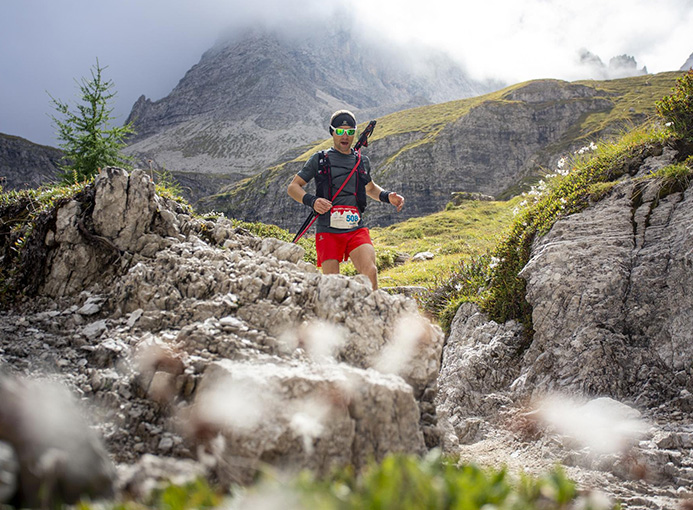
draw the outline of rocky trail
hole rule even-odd
[[[624,179],[607,198],[579,214],[563,219],[536,244],[524,272],[536,330],[530,343],[517,323],[492,323],[471,304],[461,306],[449,336],[421,316],[413,299],[372,290],[366,278],[321,275],[313,265],[302,262],[303,248],[274,239],[260,239],[232,226],[228,219],[200,220],[175,202],[158,196],[146,172],[106,168],[87,190],[44,216],[32,245],[32,266],[21,276],[26,294],[0,313],[0,501],[37,507],[51,500],[75,501],[80,495],[141,497],[159,482],[204,476],[219,484],[248,483],[262,466],[323,472],[335,465],[360,465],[391,452],[422,453],[435,446],[469,461],[539,474],[559,462],[591,497],[595,508],[606,508],[603,497],[618,498],[626,508],[677,508],[693,496],[693,388],[691,383],[693,283],[690,258],[693,227],[689,192],[680,191],[663,198],[641,181]],[[676,154],[659,151],[633,169],[633,177],[669,163]],[[39,498],[37,486],[49,487]]]

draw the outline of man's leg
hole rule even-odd
[[[371,281],[374,291],[378,288],[377,272],[375,251],[373,245],[368,243],[360,245],[349,253],[349,257],[359,273],[367,276]],[[323,264],[323,271],[324,269],[324,262]]]
[[[323,274],[339,274],[339,261],[332,259],[322,261],[321,269]]]

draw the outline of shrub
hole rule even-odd
[[[693,142],[693,69],[689,71],[677,79],[677,83],[672,94],[655,103],[658,112],[671,126],[674,132],[686,141]]]

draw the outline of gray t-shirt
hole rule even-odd
[[[332,188],[329,199],[339,189],[351,172],[357,161],[357,156],[354,151],[347,156],[332,148],[327,151],[327,156],[330,164],[332,179]],[[356,191],[358,169],[352,176],[339,194],[332,202],[334,206],[348,206],[357,207]],[[363,227],[363,217],[359,221],[357,226],[347,229],[334,228],[330,226],[330,213],[318,216],[316,232],[342,233],[350,232]],[[298,174],[304,181],[309,182],[318,174],[319,153],[314,153]],[[358,179],[365,179],[365,184],[371,183],[370,164],[367,156],[361,155],[364,174],[359,174]]]

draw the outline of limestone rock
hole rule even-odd
[[[511,395],[510,386],[519,374],[518,358],[524,345],[522,326],[512,321],[501,325],[489,320],[474,304],[466,303],[459,308],[452,325],[443,354],[443,361],[439,378],[439,391],[436,401],[439,418],[443,425],[448,445],[453,445],[459,442],[473,442],[480,439],[479,422],[480,417],[493,416],[504,401],[500,394]],[[475,424],[470,430],[470,422]]]
[[[539,388],[548,386],[541,379],[551,380],[551,386],[574,389],[594,394],[600,393],[618,397],[638,397],[660,402],[671,396],[664,388],[679,384],[681,389],[690,389],[683,381],[690,380],[693,349],[691,341],[693,300],[689,297],[693,279],[689,267],[693,241],[687,233],[693,228],[693,219],[688,212],[692,199],[690,193],[676,193],[658,199],[654,182],[645,186],[633,183],[624,183],[606,199],[582,213],[560,221],[534,248],[532,258],[522,274],[528,281],[528,299],[533,308],[533,318],[536,331],[532,345],[526,354],[521,386]],[[545,360],[542,370],[536,362],[540,356]]]
[[[188,434],[209,451],[214,451],[214,441],[222,440],[224,450],[217,452],[219,476],[229,481],[247,482],[262,461],[292,469],[308,468],[325,473],[335,466],[351,464],[359,468],[370,458],[382,458],[386,452],[423,452],[423,436],[418,426],[419,412],[411,387],[398,378],[358,369],[341,364],[303,365],[294,363],[285,365],[221,360],[208,367],[198,388],[196,401],[184,416]]]

